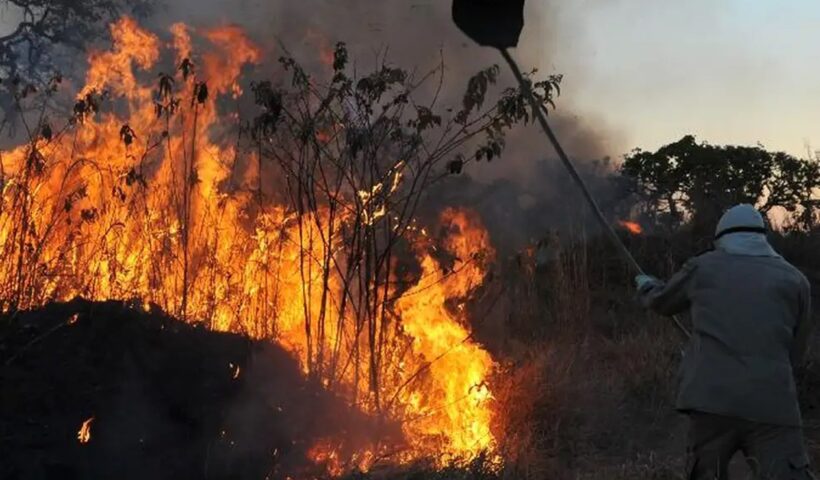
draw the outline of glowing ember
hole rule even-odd
[[[89,442],[91,438],[91,430],[90,430],[94,417],[90,417],[90,418],[84,421],[81,426],[77,434],[78,441],[82,444],[85,444]]]
[[[637,222],[621,220],[619,223],[622,227],[628,230],[631,234],[635,235],[639,235],[643,233],[643,228]]]

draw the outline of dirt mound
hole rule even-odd
[[[235,334],[219,333],[175,320],[153,308],[149,313],[141,305],[118,302],[95,303],[79,300],[0,318],[0,479],[99,479],[163,478],[252,479],[315,476],[324,469],[309,459],[311,447],[330,438],[341,452],[354,451],[377,435],[398,434],[370,418],[348,409],[344,403],[304,379],[295,360],[280,348]],[[90,418],[90,441],[81,443],[77,431]]]

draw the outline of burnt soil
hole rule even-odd
[[[77,299],[65,304],[52,304],[40,310],[0,316],[0,479],[221,479],[315,477],[321,469],[307,459],[309,447],[324,439],[335,438],[339,448],[355,448],[378,430],[383,435],[394,433],[374,420],[348,409],[345,404],[304,379],[295,360],[280,348],[238,335],[210,331],[203,327],[180,322],[153,308],[150,314],[139,305],[119,302],[96,303]],[[83,445],[77,438],[82,422],[92,417],[91,440]]]

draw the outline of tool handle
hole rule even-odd
[[[500,52],[506,61],[524,92],[532,107],[535,116],[542,129],[549,139],[562,162],[582,192],[587,202],[606,233],[624,259],[637,274],[646,274],[634,257],[621,240],[607,220],[585,182],[564,150],[549,124],[542,107],[535,99],[530,86],[517,64],[506,48],[499,48]],[[678,328],[688,339],[692,336],[677,317],[673,316],[672,318]]]

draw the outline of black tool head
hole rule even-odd
[[[525,0],[454,0],[453,7],[453,18],[456,24],[463,32],[480,45],[501,48],[516,47],[524,25],[524,18],[523,13]]]

